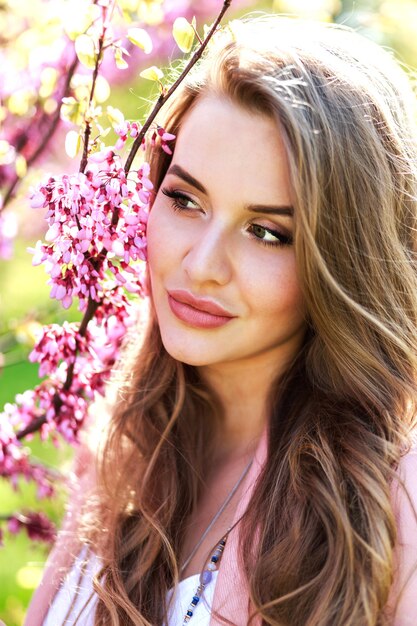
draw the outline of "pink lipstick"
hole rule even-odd
[[[173,290],[168,292],[168,300],[171,310],[177,318],[190,325],[201,328],[216,328],[222,326],[235,317],[225,309],[218,304],[210,300],[203,298],[197,298],[185,290]]]

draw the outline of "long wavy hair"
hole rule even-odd
[[[248,110],[275,119],[283,135],[289,161],[296,221],[294,244],[300,280],[308,313],[304,345],[270,392],[267,460],[240,527],[240,552],[249,584],[250,599],[264,626],[380,626],[391,623],[386,606],[393,580],[396,527],[390,490],[401,455],[409,448],[410,434],[415,425],[417,388],[417,171],[414,96],[407,77],[388,52],[346,28],[271,16],[251,16],[224,28],[216,36],[205,55],[181,85],[159,117],[162,126],[178,135],[185,115],[204,94],[214,94]],[[92,545],[104,561],[94,584],[98,597],[95,625],[162,626],[167,617],[166,592],[179,581],[179,557],[187,520],[199,501],[215,430],[223,420],[220,400],[201,378],[198,369],[175,360],[164,350],[151,302],[148,324],[140,349],[130,358],[99,459],[100,512]],[[157,189],[169,165],[170,156],[156,149],[151,156],[152,176]]]

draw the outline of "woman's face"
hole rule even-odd
[[[303,301],[298,281],[292,236],[294,231],[287,160],[280,134],[275,122],[263,115],[251,113],[225,99],[212,96],[202,98],[185,117],[176,141],[172,162],[154,201],[147,228],[149,271],[152,297],[164,345],[170,355],[181,361],[198,367],[240,362],[259,363],[263,360],[280,364],[291,358],[300,347],[305,330]]]

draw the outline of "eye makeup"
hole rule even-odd
[[[283,232],[255,223],[250,225],[248,231],[253,235],[251,236],[265,246],[275,247],[279,247],[291,245],[294,239]],[[200,208],[196,202],[186,194],[177,190],[164,187],[161,191],[165,196],[169,198],[171,202],[171,206],[174,211],[190,212],[200,210]],[[192,207],[187,207],[188,202],[195,206]],[[275,239],[269,239],[266,237],[271,237]]]

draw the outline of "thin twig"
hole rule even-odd
[[[42,425],[46,423],[46,416],[42,416],[38,417],[32,421],[29,425],[17,433],[16,434],[16,439],[20,440],[33,433],[37,432],[42,426]]]
[[[181,74],[166,93],[161,93],[144,125],[135,140],[128,156],[124,167],[126,174],[130,171],[131,166],[138,150],[147,131],[161,108],[183,80],[202,55],[225,13],[231,4],[231,0],[224,0],[223,7],[206,37],[200,46],[194,54]]]
[[[50,126],[46,129],[44,139],[26,161],[27,167],[32,166],[44,151],[50,142],[59,124],[63,98],[69,93],[70,85],[73,76],[79,63],[78,59],[76,56],[66,74],[66,79],[58,105],[54,113],[50,118]],[[0,214],[12,198],[16,187],[21,179],[16,175],[5,194],[2,207],[0,207]],[[23,148],[25,144],[21,147]]]
[[[100,304],[89,296],[87,307],[80,325],[79,335],[85,336],[88,324],[94,316],[95,313]],[[16,438],[20,440],[37,431],[46,423],[46,416],[44,415],[38,417],[27,426],[16,434]],[[75,361],[77,354],[77,348],[74,355],[74,359],[68,368],[66,378],[62,388],[62,390],[67,391],[70,389],[72,384],[74,371]],[[58,391],[56,391],[52,401],[57,415],[63,403]]]
[[[35,151],[26,161],[27,168],[33,165],[46,148],[53,136],[59,124],[61,111],[63,103],[62,100],[69,92],[71,81],[79,63],[77,55],[75,55],[74,59],[66,74],[66,78],[64,86],[62,90],[62,94],[59,100],[57,108],[52,116],[50,125],[45,132],[44,141],[39,145]],[[0,215],[13,196],[13,194],[17,185],[21,179],[16,175],[10,186],[6,192],[3,199],[3,203],[0,207]],[[18,152],[21,152],[29,140],[27,136],[18,148]],[[92,4],[96,5],[98,0],[93,0]]]
[[[107,30],[105,25],[103,25],[103,30],[99,40],[97,57],[92,78],[92,83],[87,110],[87,114],[88,114],[93,101],[95,89],[99,68],[101,64],[102,58],[105,35]],[[88,162],[89,146],[89,141],[91,133],[91,123],[87,118],[85,122],[84,143],[83,152],[79,170],[80,172],[84,172]]]

